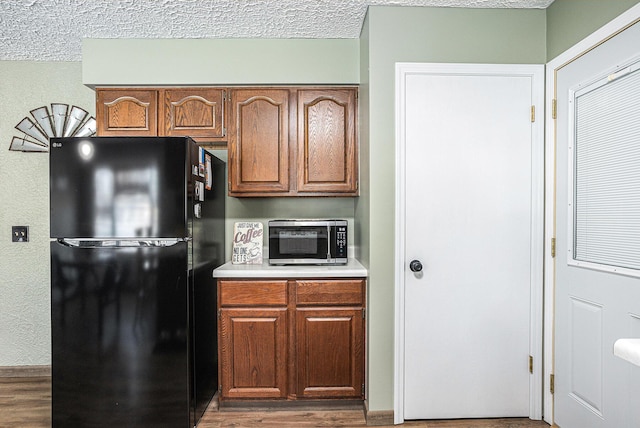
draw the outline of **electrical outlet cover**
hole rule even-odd
[[[12,242],[28,242],[28,226],[12,226]]]

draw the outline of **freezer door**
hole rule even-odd
[[[187,267],[187,243],[180,240],[169,246],[125,247],[74,247],[51,241],[52,419],[54,428],[83,427],[109,428],[118,427],[188,427],[193,417],[191,394],[188,318],[189,314],[189,281]]]
[[[138,138],[95,137],[91,138],[55,138],[51,140],[50,161],[50,229],[52,238],[152,238],[187,237],[187,200],[190,171],[187,146],[191,140],[184,138]]]

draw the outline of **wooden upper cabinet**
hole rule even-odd
[[[188,136],[200,143],[222,143],[226,140],[225,89],[216,87],[169,87],[165,88],[96,88],[97,135],[102,136]]]
[[[225,90],[218,88],[173,88],[164,90],[164,136],[185,136],[211,138],[223,138],[225,133],[224,114],[224,106]]]
[[[229,195],[234,196],[264,196],[268,194],[285,193],[289,191],[289,89],[280,89],[247,88],[231,90],[229,136]]]
[[[298,133],[297,142],[297,153],[298,157],[297,168],[297,192],[331,192],[357,194],[356,116],[356,89],[321,90],[299,90],[297,100]]]
[[[284,88],[245,88],[231,90],[229,134],[229,195],[239,197],[272,196],[358,196],[357,121],[357,87],[323,88],[288,87]]]
[[[158,131],[158,118],[157,114],[158,94],[156,90],[112,89],[106,88],[97,90],[96,101],[97,135],[102,136],[156,136]]]

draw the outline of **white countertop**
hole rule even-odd
[[[349,258],[348,264],[344,265],[269,265],[267,259],[260,265],[246,265],[234,264],[228,262],[213,271],[213,278],[326,278],[367,277],[368,273],[366,269],[355,258]]]

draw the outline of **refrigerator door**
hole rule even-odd
[[[52,423],[55,428],[82,427],[188,427],[193,417],[189,397],[191,387],[188,336],[189,282],[187,264],[187,242],[176,241],[168,246],[76,247],[52,240],[51,245],[52,363]]]
[[[50,163],[50,228],[52,238],[152,238],[187,237],[187,195],[192,171],[188,164],[187,138],[139,138],[94,137],[90,138],[51,138]]]

